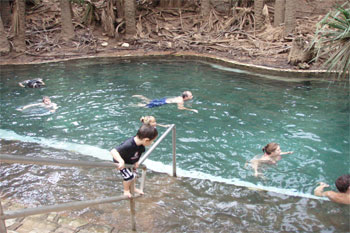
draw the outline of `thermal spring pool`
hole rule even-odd
[[[110,150],[135,134],[140,125],[140,116],[154,115],[160,124],[176,124],[176,142],[177,178],[168,177],[172,170],[172,139],[170,135],[155,149],[145,163],[149,171],[146,184],[145,197],[137,201],[137,211],[147,216],[149,227],[155,232],[273,232],[277,231],[294,232],[349,232],[350,208],[313,195],[313,191],[319,181],[330,183],[330,190],[336,190],[334,182],[339,175],[350,174],[349,139],[350,125],[349,86],[344,83],[312,79],[289,79],[258,74],[226,67],[212,63],[179,58],[173,59],[121,59],[105,58],[32,65],[1,66],[0,138],[1,154],[92,161],[111,160]],[[122,194],[121,181],[113,171],[108,170],[13,164],[1,164],[0,193],[2,198],[13,198],[29,205],[44,205]],[[294,151],[291,155],[286,155],[275,165],[266,165],[261,168],[264,177],[255,177],[253,170],[245,164],[255,156],[263,154],[261,148],[270,142],[279,142],[282,151]],[[194,99],[185,103],[185,107],[197,109],[198,113],[177,109],[175,103],[153,108],[143,108],[136,105],[141,101],[131,95],[143,95],[151,99],[177,96],[187,89],[193,93]],[[20,112],[16,109],[32,103],[39,103],[43,96],[49,96],[59,107],[54,114],[39,108],[30,108]],[[34,89],[19,87],[18,82],[39,77],[46,83],[46,87]],[[98,211],[109,213],[124,204],[119,202]],[[165,132],[165,128],[157,127],[160,136]],[[87,211],[76,211],[73,213],[85,215]]]

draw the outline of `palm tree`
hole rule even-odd
[[[26,50],[25,35],[25,29],[26,31],[25,24],[25,0],[17,0],[16,3],[14,10],[13,18],[14,42],[14,50],[17,52],[23,52]]]
[[[124,2],[124,12],[126,28],[126,36],[128,37],[132,36],[136,34],[136,29],[135,10],[135,0],[127,0],[125,1]]]
[[[296,15],[295,17],[296,11],[295,0],[286,0],[285,7],[285,32],[284,32],[286,36],[291,33],[292,33],[295,28],[296,22]]]
[[[69,40],[73,38],[74,38],[75,34],[74,33],[74,27],[72,21],[72,17],[71,4],[69,0],[60,0],[61,14],[61,25],[62,23],[61,35],[64,40]]]
[[[328,59],[322,64],[330,71],[335,71],[339,78],[345,79],[346,78],[350,79],[350,3],[347,2],[338,8],[334,11],[329,12],[319,23],[315,35],[314,39],[309,48],[315,48],[317,53],[315,59],[316,60],[323,56],[328,55]]]
[[[257,29],[259,29],[263,24],[264,17],[263,14],[264,0],[254,0],[254,8],[255,24]]]
[[[274,13],[274,26],[277,27],[281,24],[284,23],[285,9],[285,1],[287,0],[275,0]]]
[[[2,18],[3,24],[4,26],[8,26],[11,20],[11,9],[10,4],[8,0],[3,0],[5,1],[0,1],[0,13]]]
[[[6,35],[4,27],[1,16],[1,13],[0,16],[0,55],[2,54],[6,54],[10,52],[10,46],[8,41]]]

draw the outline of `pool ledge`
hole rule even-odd
[[[195,58],[199,60],[209,61],[211,62],[220,63],[226,66],[263,74],[295,78],[296,74],[300,78],[327,78],[327,70],[300,70],[277,68],[265,66],[243,63],[227,58],[205,53],[201,53],[189,51],[182,51],[178,52],[170,51],[155,51],[133,50],[117,50],[113,51],[101,50],[91,55],[84,55],[72,53],[70,54],[56,54],[58,53],[44,55],[40,57],[41,59],[34,58],[28,61],[1,60],[0,65],[15,65],[38,64],[66,61],[71,60],[95,58],[105,58],[107,57],[124,58],[158,57],[172,57]]]

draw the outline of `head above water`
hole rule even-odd
[[[349,190],[350,184],[350,174],[345,174],[347,175],[343,175],[337,178],[337,181],[336,179],[335,184],[340,193],[345,193]]]
[[[276,143],[272,142],[266,145],[266,146],[262,148],[262,151],[267,154],[270,155],[274,152],[280,148],[280,145]]]
[[[154,140],[158,135],[158,132],[156,128],[152,126],[147,124],[143,124],[139,129],[136,135],[140,140],[147,138],[150,140]]]
[[[51,101],[49,97],[48,96],[44,96],[42,99],[42,102],[45,104],[51,104]]]
[[[184,91],[182,94],[183,101],[184,100],[189,100],[193,98],[193,96],[191,92],[189,91]]]
[[[157,125],[155,117],[151,116],[142,116],[140,119],[140,121],[144,124],[150,125],[154,127]]]

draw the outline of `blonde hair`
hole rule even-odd
[[[151,116],[142,116],[140,119],[140,121],[144,124],[145,124],[149,125],[152,121],[156,122],[156,121],[155,117]]]

